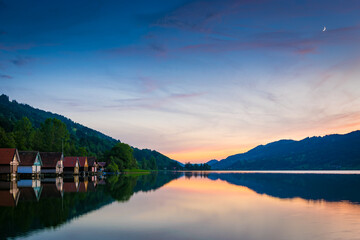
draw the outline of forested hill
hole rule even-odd
[[[329,170],[360,169],[360,131],[356,131],[342,135],[337,134],[320,137],[316,137],[306,138],[300,141],[286,140],[282,140],[265,145],[261,145],[243,154],[236,154],[218,162],[211,162],[212,169],[245,170]]]
[[[10,101],[8,96],[4,95],[0,95],[0,147],[16,147],[20,150],[55,151],[61,151],[62,139],[64,142],[64,155],[95,156],[108,163],[116,161],[118,162],[120,170],[129,166],[124,165],[125,160],[133,161],[131,167],[138,167],[151,170],[162,169],[182,169],[181,164],[156,151],[147,149],[140,149],[133,147],[130,153],[134,156],[127,159],[122,159],[122,156],[115,156],[119,154],[115,149],[130,148],[126,143],[119,147],[120,141],[75,122],[63,116],[49,112],[34,108],[26,104],[19,103],[14,100]]]
[[[35,128],[39,128],[42,123],[44,123],[46,119],[53,118],[57,119],[63,122],[66,126],[70,134],[70,138],[73,139],[77,146],[75,147],[85,147],[89,153],[96,155],[101,155],[115,145],[118,141],[106,135],[77,123],[63,116],[49,112],[34,108],[26,104],[21,104],[15,101],[9,101],[9,97],[4,94],[0,96],[0,126],[7,132],[12,132],[17,121],[21,120],[23,117],[27,117]]]

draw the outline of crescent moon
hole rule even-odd
[[[327,29],[324,25],[324,27],[322,31],[325,32]]]

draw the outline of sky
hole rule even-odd
[[[0,92],[19,102],[63,115],[71,119],[136,147],[153,149],[182,162],[203,162],[213,159],[222,159],[230,155],[247,151],[255,146],[281,139],[295,139],[337,133],[346,133],[360,128],[360,1],[356,0],[295,0],[214,0],[202,1],[164,0],[102,1],[98,0],[56,1],[40,0],[36,1],[0,0]]]

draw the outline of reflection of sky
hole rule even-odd
[[[259,144],[283,138],[301,139],[308,136],[348,132],[359,128],[359,77],[360,3],[354,0],[315,1],[219,1],[133,1],[127,4],[120,1],[68,1],[50,2],[45,0],[36,2],[1,0],[0,5],[0,74],[1,92],[21,102],[62,114],[74,120],[138,147],[156,149],[176,159],[202,161],[244,151]],[[328,30],[322,33],[324,25]]]
[[[215,181],[205,178],[195,178],[187,179],[183,177],[169,183],[158,190],[145,193],[140,192],[132,196],[130,200],[124,203],[116,202],[74,220],[55,230],[47,230],[33,235],[29,239],[64,239],[68,237],[77,237],[87,239],[201,239],[267,239],[271,240],[306,239],[356,239],[359,235],[358,220],[360,216],[360,206],[344,202],[306,201],[300,198],[290,199],[281,199],[258,194],[245,187],[232,185],[220,180]]]

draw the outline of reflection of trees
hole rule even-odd
[[[106,190],[111,196],[114,199],[121,202],[128,201],[133,194],[134,192],[133,190],[136,184],[137,180],[137,176],[125,175],[112,175],[107,179]]]
[[[207,178],[209,173],[210,172],[204,171],[188,171],[186,173],[185,171],[185,176],[188,180],[189,179],[193,177],[196,178],[200,177],[198,178]]]
[[[59,181],[55,179],[47,179],[41,183],[42,192],[39,198],[35,197],[31,187],[20,188],[20,198],[16,207],[0,207],[0,239],[22,235],[26,235],[35,230],[59,226],[71,220],[84,214],[98,209],[116,200],[121,202],[128,201],[135,192],[155,190],[174,179],[180,177],[182,174],[169,174],[126,175],[113,175],[108,177],[105,184],[98,184],[88,179],[66,179]],[[10,182],[4,182],[0,187],[1,191],[5,191],[10,194],[10,189],[17,189],[17,185]],[[66,184],[76,184],[77,182],[80,186],[77,191],[68,191]],[[80,188],[83,184],[85,189]],[[21,196],[21,190],[24,192]]]
[[[175,172],[167,171],[169,172],[156,173],[156,172],[139,176],[137,183],[134,190],[136,192],[141,191],[145,192],[158,189],[159,188],[163,186],[169,182],[182,176],[183,176],[183,173],[179,172]]]
[[[213,180],[221,179],[235,185],[245,186],[260,194],[265,194],[280,198],[292,198],[299,197],[308,200],[344,201],[344,200],[356,203],[360,203],[360,193],[358,190],[360,187],[360,175],[346,174],[287,174],[265,173],[248,173],[244,174],[234,173],[211,173],[208,177]]]
[[[39,202],[34,198],[32,202],[29,198],[23,200],[21,199],[16,207],[11,208],[7,207],[0,208],[0,238],[5,237],[15,237],[15,236],[27,234],[35,230],[50,227],[56,227],[76,217],[99,208],[113,201],[111,197],[99,189],[99,191],[84,193],[64,193],[63,197],[56,187],[55,183],[44,183],[41,195]],[[22,199],[26,197],[26,195],[22,195]],[[26,188],[25,191],[30,190]]]

